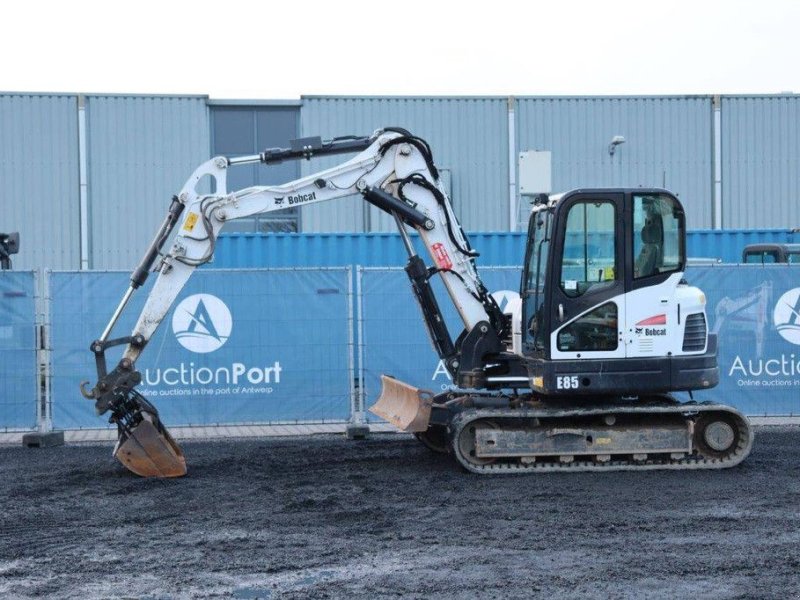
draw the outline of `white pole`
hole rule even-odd
[[[86,133],[85,98],[83,95],[78,95],[78,126],[79,160],[80,220],[80,270],[89,270],[89,232],[88,199],[87,156]]]
[[[356,294],[357,316],[357,333],[358,363],[358,371],[359,389],[357,415],[358,420],[357,423],[362,424],[366,422],[365,416],[366,390],[364,363],[365,356],[364,345],[364,337],[363,333],[364,323],[363,290],[362,286],[363,272],[363,267],[359,264],[356,268]]]
[[[516,172],[516,160],[517,156],[516,145],[515,118],[515,97],[508,97],[508,143],[509,181],[509,231],[516,231],[518,218],[517,195]]]
[[[712,101],[713,111],[714,162],[714,184],[713,229],[722,229],[722,150],[721,146],[722,142],[721,137],[721,99],[719,95],[715,95]]]

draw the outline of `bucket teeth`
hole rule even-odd
[[[381,375],[382,389],[381,394],[375,404],[369,408],[370,412],[386,420],[403,431],[410,432],[423,432],[427,430],[430,418],[433,393],[426,390],[422,390],[386,375]]]

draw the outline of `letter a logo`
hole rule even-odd
[[[501,311],[506,313],[511,312],[518,307],[520,300],[519,293],[511,290],[499,290],[501,291],[496,291],[491,294],[497,303]]]
[[[187,330],[185,333],[189,334],[194,333],[200,328],[198,335],[202,335],[204,333],[218,340],[220,339],[213,322],[210,317],[202,299],[200,299],[194,314],[190,314],[191,320]]]
[[[774,309],[773,318],[775,326],[777,330],[783,338],[793,344],[800,345],[800,288],[795,288],[785,293],[778,301]]]
[[[232,328],[232,316],[227,306],[218,297],[208,294],[197,294],[184,299],[175,309],[172,320],[173,331],[179,343],[188,350],[199,353],[208,353],[219,349],[229,338]]]

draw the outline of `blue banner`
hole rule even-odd
[[[34,283],[34,276],[33,272],[0,271],[0,429],[32,429],[36,427],[37,377]]]
[[[200,270],[193,275],[136,364],[144,379],[138,390],[157,407],[166,426],[252,423],[341,421],[349,419],[353,378],[351,366],[351,297],[349,272],[345,269],[321,270]],[[51,275],[53,367],[53,421],[56,428],[101,427],[106,420],[95,415],[93,403],[81,397],[77,384],[82,380],[96,381],[96,369],[89,345],[103,330],[128,285],[128,273],[73,272]],[[111,337],[130,335],[154,281],[137,291]],[[107,353],[109,370],[116,366],[123,347]]]
[[[800,414],[800,267],[791,265],[725,265],[721,266],[688,269],[686,277],[690,284],[701,288],[706,294],[709,330],[719,335],[718,361],[721,377],[720,385],[712,390],[696,393],[695,399],[718,401],[735,406],[749,416],[787,416]]]
[[[145,379],[139,390],[158,407],[167,425],[342,421],[350,416],[352,329],[349,274],[345,269],[322,270],[280,270],[198,271],[183,291],[136,365]],[[695,393],[695,399],[723,401],[750,415],[800,415],[800,267],[754,266],[692,267],[686,278],[706,293],[709,330],[719,335],[720,386],[712,390]],[[56,428],[99,427],[106,422],[94,414],[93,403],[79,396],[78,382],[96,379],[94,360],[87,346],[102,331],[128,285],[128,273],[54,273],[51,277],[51,316],[53,421]],[[405,272],[400,269],[365,269],[361,275],[361,332],[365,399],[370,406],[380,393],[379,375],[385,373],[438,394],[453,384],[431,346]],[[0,375],[0,428],[32,428],[36,418],[36,362],[32,273],[11,272],[0,276]],[[520,268],[482,268],[483,281],[491,292],[501,291],[500,304],[515,296],[519,286]],[[154,277],[135,296],[112,335],[129,335],[153,283]],[[454,338],[463,327],[439,279],[434,278],[434,288]],[[122,349],[108,352],[109,368],[114,368]]]
[[[413,295],[407,274],[401,269],[364,269],[361,273],[361,285],[362,301],[361,308],[364,386],[366,408],[372,405],[380,393],[380,374],[389,374],[405,382],[437,394],[452,387],[452,381],[429,340],[422,316]],[[521,274],[520,267],[489,267],[481,269],[481,277],[487,289],[494,294],[502,309],[508,300],[518,296]],[[463,324],[438,276],[430,280],[454,342],[463,329]],[[369,412],[366,416],[371,423],[381,420]]]
[[[731,405],[751,416],[794,416],[800,414],[800,268],[795,265],[693,267],[686,273],[689,283],[702,289],[707,297],[708,330],[719,335],[720,385],[710,390],[695,392],[694,399],[701,401],[716,401]],[[364,269],[362,276],[362,324],[365,395],[367,406],[373,404],[380,392],[379,374],[386,373],[413,385],[438,393],[453,384],[431,346],[405,274],[402,270],[380,270]],[[483,268],[480,273],[489,291],[508,290],[510,295],[519,288],[519,269]],[[442,286],[435,281],[435,290],[453,336],[457,336],[462,327]],[[379,420],[370,414],[369,419]]]

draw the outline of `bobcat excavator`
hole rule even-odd
[[[685,217],[679,199],[662,189],[585,189],[537,198],[532,208],[519,301],[510,313],[503,312],[480,280],[476,266],[477,252],[470,247],[443,187],[428,143],[402,128],[385,128],[368,137],[306,138],[251,156],[214,158],[198,167],[172,202],[160,229],[131,277],[131,283],[101,336],[91,344],[99,379],[90,391],[84,381],[80,391],[118,426],[119,438],[113,454],[130,470],[142,476],[173,477],[186,474],[185,458],[151,404],[135,389],[142,379],[135,363],[195,268],[210,261],[222,226],[233,219],[360,194],[365,201],[394,216],[409,259],[405,268],[434,348],[453,379],[454,389],[436,396],[388,376],[382,376],[382,392],[372,411],[405,431],[413,432],[430,449],[451,453],[465,469],[477,473],[726,468],[740,463],[749,453],[753,434],[746,418],[731,407],[715,403],[679,402],[670,392],[710,389],[718,383],[716,336],[707,332],[704,293],[685,282]],[[239,166],[358,152],[344,163],[280,186],[258,186],[228,192],[227,172]],[[111,332],[135,290],[142,286],[151,270],[159,274],[131,335],[112,339]],[[438,274],[465,327],[455,339],[451,336],[430,283]],[[417,231],[433,262],[430,266],[415,252],[407,227]],[[106,350],[123,345],[122,360],[109,372]],[[209,175],[215,182],[213,194],[199,193],[198,182]],[[161,250],[172,236],[171,249]]]

